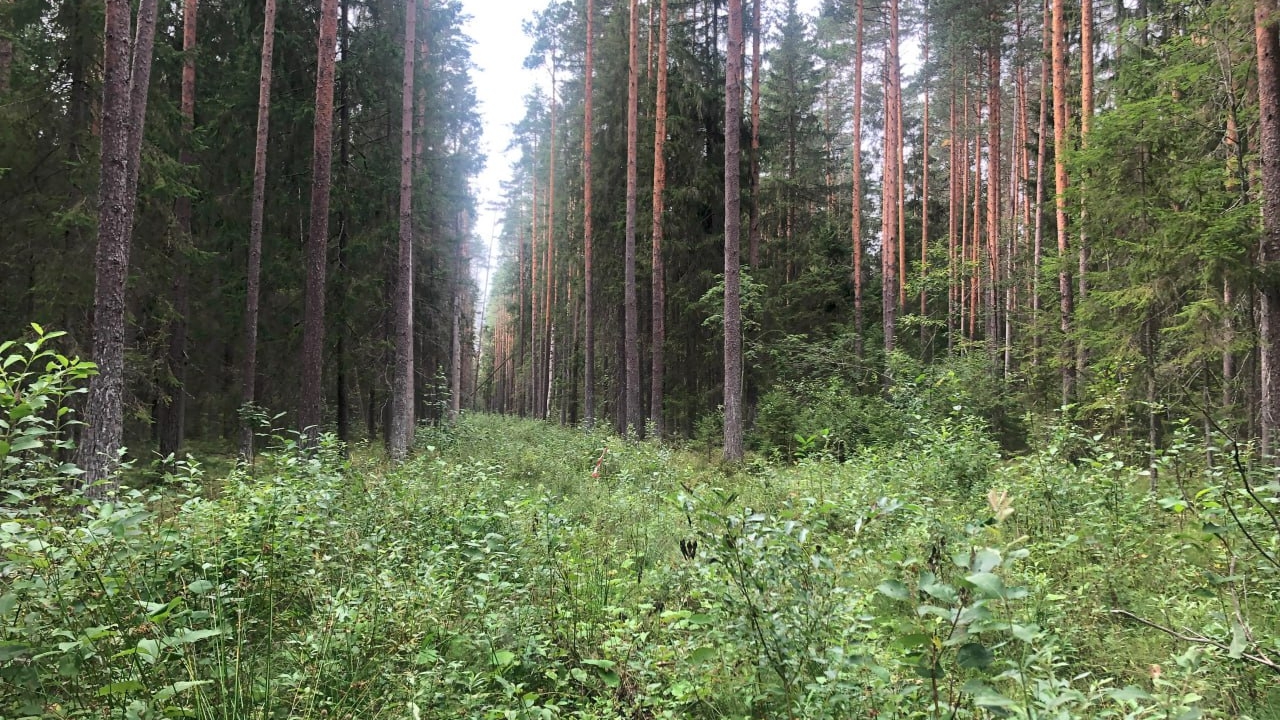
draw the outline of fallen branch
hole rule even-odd
[[[1230,647],[1220,642],[1202,635],[1190,635],[1159,624],[1139,616],[1127,610],[1119,608],[1113,608],[1110,612],[1111,614],[1127,618],[1133,621],[1164,633],[1174,638],[1185,642],[1210,646],[1231,653]],[[1280,664],[1261,654],[1242,652],[1238,656],[1243,659],[1265,667],[1280,675]]]

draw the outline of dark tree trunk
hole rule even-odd
[[[761,108],[760,88],[761,76],[761,45],[762,25],[761,8],[762,0],[753,0],[752,61],[751,84],[751,106],[752,128],[750,163],[750,194],[749,223],[748,227],[749,239],[748,261],[752,271],[757,270],[760,262],[760,244],[761,240],[759,187],[760,175],[760,142]]]
[[[596,410],[595,395],[595,329],[593,299],[593,229],[592,156],[594,127],[593,112],[594,28],[594,0],[587,0],[586,11],[586,62],[584,74],[584,106],[583,155],[584,245],[584,418],[588,428],[594,427]]]
[[[742,79],[743,31],[742,0],[728,0],[728,33],[725,85],[724,162],[725,222],[724,256],[724,306],[723,311],[724,333],[724,459],[729,462],[740,462],[743,457],[743,347],[741,305],[740,229],[741,224],[740,169],[740,132],[742,109]]]
[[[332,129],[338,0],[322,0],[317,49],[318,58],[313,139],[312,185],[309,229],[305,252],[306,271],[301,369],[301,393],[298,421],[307,442],[312,445],[318,437],[323,419],[323,381],[325,318],[325,293],[333,137]]]
[[[161,405],[158,421],[160,431],[159,454],[162,458],[178,453],[183,442],[187,391],[186,386],[187,363],[186,358],[189,306],[186,249],[194,244],[192,203],[190,197],[182,196],[175,203],[175,218],[178,236],[173,245],[174,278],[171,293],[174,317],[169,324],[169,342],[167,355],[169,394],[168,402]],[[194,128],[195,84],[195,52],[197,37],[197,0],[184,0],[183,13],[183,62],[180,109],[182,117],[183,145],[179,162],[188,167],[196,162],[191,150],[191,134]]]
[[[261,54],[258,112],[254,164],[254,175],[247,269],[246,310],[244,325],[245,339],[245,350],[242,373],[242,407],[247,407],[256,401],[255,382],[257,369],[256,360],[260,281],[266,174],[266,155],[268,138],[276,0],[265,0],[263,40]],[[254,426],[247,416],[241,421],[240,453],[243,458],[248,459],[253,457]]]
[[[117,467],[123,440],[124,363],[126,284],[150,78],[157,8],[157,0],[141,0],[131,60],[129,51],[130,11],[128,0],[107,0],[103,68],[102,138],[98,242],[95,263],[96,279],[94,301],[93,358],[99,373],[90,383],[86,404],[85,425],[78,452],[83,484],[91,496],[104,497],[119,487],[112,475]]]

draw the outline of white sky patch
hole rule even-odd
[[[474,182],[478,204],[478,216],[475,232],[489,247],[490,265],[497,265],[496,233],[500,228],[503,198],[502,183],[510,177],[513,163],[518,160],[518,151],[507,151],[512,137],[511,129],[524,115],[524,98],[538,85],[546,86],[550,79],[545,71],[524,70],[523,63],[530,50],[531,40],[523,33],[523,23],[547,6],[547,0],[463,0],[464,11],[472,17],[465,29],[473,40],[472,58],[476,68],[473,76],[484,129],[483,150],[487,158],[485,169]],[[477,262],[477,277],[481,292],[489,291],[489,276],[494,267],[480,267]],[[798,9],[807,14],[815,13],[821,0],[800,0]],[[744,0],[744,12],[750,12],[750,0]]]

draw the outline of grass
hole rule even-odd
[[[798,465],[719,466],[703,453],[506,418],[470,414],[456,427],[422,429],[415,458],[394,470],[360,452],[345,461],[332,444],[312,455],[286,444],[246,468],[215,478],[180,475],[90,514],[14,506],[0,520],[0,717],[701,718],[1280,717],[1276,674],[1244,656],[1280,656],[1279,574],[1241,532],[1247,528],[1273,558],[1279,541],[1264,512],[1245,503],[1239,481],[1191,451],[1164,459],[1167,492],[1148,493],[1149,479],[1102,440],[1049,431],[1037,452],[1006,459],[978,424],[959,417],[921,424],[898,444],[859,449],[840,462],[817,451]],[[1186,642],[1114,612],[1117,608],[1206,642]]]

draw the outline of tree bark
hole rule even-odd
[[[1060,328],[1063,335],[1061,365],[1062,405],[1069,403],[1074,396],[1076,376],[1071,342],[1072,318],[1074,312],[1073,291],[1068,260],[1069,245],[1068,234],[1068,219],[1066,209],[1068,182],[1066,162],[1068,124],[1069,120],[1066,98],[1067,74],[1065,12],[1064,0],[1052,0],[1052,58],[1054,114],[1055,202],[1056,225],[1059,261]]]
[[[404,461],[412,447],[414,427],[414,296],[413,231],[414,107],[417,0],[405,0],[405,25],[403,45],[399,219],[397,278],[393,303],[394,333],[396,349],[393,379],[391,424],[389,430],[389,453],[392,461]]]
[[[1280,34],[1277,22],[1277,9],[1273,0],[1255,0],[1255,39],[1257,48],[1260,140],[1260,159],[1262,171],[1262,208],[1263,230],[1259,251],[1260,351],[1261,406],[1260,411],[1260,450],[1265,458],[1276,454],[1276,433],[1280,420]]]
[[[1081,0],[1081,100],[1080,143],[1082,148],[1087,146],[1091,120],[1094,110],[1093,0]],[[1087,205],[1085,198],[1085,185],[1082,179],[1078,242],[1077,295],[1075,299],[1076,304],[1084,302],[1088,288],[1087,270],[1089,265],[1090,251],[1086,229]],[[1076,378],[1084,377],[1088,356],[1086,343],[1081,337],[1076,346]]]
[[[748,262],[752,270],[757,270],[760,262],[760,244],[761,240],[759,187],[760,175],[760,141],[761,107],[760,89],[761,77],[761,41],[762,27],[761,8],[762,0],[753,0],[752,64],[751,81],[751,105],[752,131],[750,165],[750,192],[751,198],[749,210],[748,241]]]
[[[594,0],[586,0],[586,53],[584,75],[583,181],[584,225],[584,316],[583,320],[584,344],[584,420],[588,428],[594,428],[596,410],[595,401],[595,330],[593,296],[594,291],[593,276],[593,159],[592,155],[594,130],[593,107],[594,39]]]
[[[242,373],[242,408],[246,408],[255,402],[256,356],[260,287],[260,277],[266,177],[266,157],[268,137],[276,5],[276,0],[265,0],[263,39],[261,55],[259,93],[248,258],[244,331],[245,335],[245,350]],[[243,459],[253,458],[254,426],[247,416],[241,418],[240,454]]]
[[[629,56],[627,122],[627,157],[624,283],[624,329],[626,388],[625,401],[625,425],[637,438],[643,433],[643,421],[641,417],[638,323],[638,305],[636,281],[636,227],[638,172],[637,168],[638,146],[638,53],[639,13],[637,0],[631,0],[630,8]]]
[[[299,424],[307,444],[314,444],[318,438],[323,417],[323,376],[325,321],[325,292],[333,136],[332,131],[338,0],[322,0],[317,48],[318,56],[314,123],[311,201],[309,231],[305,251],[306,278],[305,283]]]
[[[744,41],[743,36],[742,0],[728,0],[728,33],[725,85],[725,146],[724,193],[725,197],[724,298],[723,318],[724,326],[724,459],[729,462],[740,462],[744,456],[742,395],[743,381],[743,347],[741,305],[740,229],[741,224],[740,171],[740,124],[742,112],[741,71]]]
[[[986,319],[985,328],[989,356],[994,368],[999,359],[999,321],[997,300],[1000,280],[1001,164],[1001,67],[999,34],[988,49],[988,162],[987,239],[988,277],[985,290]]]
[[[107,0],[103,67],[102,136],[98,242],[95,260],[93,355],[99,374],[91,380],[86,403],[85,426],[78,452],[83,486],[90,497],[106,497],[119,488],[113,474],[118,466],[123,437],[124,360],[126,285],[151,69],[157,9],[157,0],[141,0],[130,59],[130,8],[127,0]]]
[[[160,432],[159,454],[162,459],[179,452],[183,441],[187,390],[186,385],[186,353],[189,307],[186,249],[194,243],[192,219],[193,211],[191,197],[183,196],[175,200],[175,222],[178,234],[172,248],[172,254],[174,275],[171,296],[174,316],[169,323],[169,341],[167,351],[168,381],[170,396],[167,403],[162,404],[157,419]],[[182,118],[183,147],[180,153],[180,164],[189,167],[196,163],[191,148],[191,136],[194,129],[195,85],[196,73],[195,62],[198,0],[183,0],[183,63],[181,83],[180,111]]]
[[[654,146],[654,168],[652,200],[652,258],[651,299],[652,345],[650,399],[650,416],[656,436],[661,438],[665,432],[663,411],[665,366],[664,359],[665,333],[665,284],[663,254],[664,226],[664,196],[666,179],[665,146],[667,127],[668,75],[667,63],[668,43],[668,1],[661,0],[659,12],[656,107]]]
[[[1049,0],[1045,0],[1043,15],[1041,74],[1039,105],[1035,192],[1036,194],[1032,262],[1032,367],[1039,367],[1042,338],[1040,327],[1041,316],[1040,274],[1043,258],[1043,244],[1045,185],[1044,170],[1047,158],[1048,112],[1048,93],[1050,84],[1051,6]]]
[[[927,338],[926,332],[927,323],[923,322],[928,316],[928,299],[926,290],[928,277],[929,219],[930,139],[930,97],[929,78],[926,72],[924,76],[922,135],[922,179],[921,202],[921,261],[920,272],[921,284],[919,296],[919,302],[921,321],[919,333],[922,357],[928,357]],[[928,4],[926,0],[925,10],[922,66],[928,68],[930,43],[928,12]]]
[[[852,203],[851,234],[853,261],[855,344],[855,356],[860,362],[865,356],[865,331],[864,282],[862,224],[862,169],[861,165],[864,28],[864,0],[857,0],[854,61],[852,124],[853,135],[851,153],[852,183]]]
[[[884,78],[886,114],[884,136],[882,198],[882,318],[885,355],[895,350],[895,336],[896,316],[899,303],[899,248],[898,244],[900,176],[898,147],[900,143],[897,133],[900,123],[896,99],[899,91],[898,0],[889,0],[889,30],[886,41]]]

